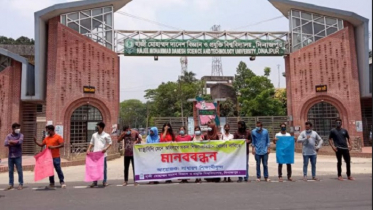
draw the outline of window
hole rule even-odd
[[[295,51],[310,44],[338,31],[343,29],[343,21],[336,18],[323,16],[321,15],[300,11],[292,10],[290,14],[291,14],[290,21],[291,19],[291,25],[290,23],[292,33],[291,37],[292,41],[292,51]]]
[[[101,112],[95,107],[89,105],[85,105],[76,109],[73,113],[71,117],[70,132],[70,140],[71,144],[76,143],[85,143],[90,141],[92,135],[95,131],[96,124],[101,121],[103,120]]]
[[[332,128],[335,127],[335,119],[339,117],[339,113],[337,109],[332,105],[328,103],[324,102],[320,102],[322,103],[318,103],[311,107],[311,108],[308,112],[308,121],[312,122],[313,126],[313,130],[317,132],[324,141],[324,143],[328,141],[329,133]]]
[[[94,41],[99,43],[104,46],[105,46],[113,51],[113,45],[114,39],[113,32],[114,34],[113,25],[113,7],[105,7],[103,8],[97,8],[90,10],[79,11],[61,15],[61,23],[66,26],[73,29],[78,32],[90,38]]]
[[[41,104],[37,104],[37,113],[42,113],[43,111],[43,105]]]

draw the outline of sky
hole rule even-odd
[[[133,0],[119,11],[121,11],[183,30],[198,31],[209,31],[213,25],[220,25],[222,30],[233,31],[238,28],[242,31],[289,31],[289,24],[287,18],[283,17],[268,22],[260,23],[260,22],[283,15],[266,0],[146,0]],[[180,57],[159,57],[159,61],[154,61],[154,57],[125,57],[121,54],[120,59],[120,100],[138,99],[144,102],[144,90],[153,89],[163,82],[176,81],[181,71]],[[0,31],[0,36],[6,36],[16,38],[23,36],[34,38],[34,12],[35,12],[58,3],[63,3],[73,0],[0,0],[0,8],[7,8],[0,13],[1,26]],[[246,62],[249,68],[259,75],[263,75],[265,66],[272,69],[270,78],[277,89],[280,80],[280,87],[285,88],[285,78],[281,76],[284,71],[284,57],[257,57],[255,61],[250,61],[248,57],[222,57],[223,76],[233,76],[240,61]],[[297,0],[302,2],[354,12],[370,20],[369,31],[372,31],[372,0]],[[114,22],[116,30],[172,30],[172,29],[116,13]],[[212,57],[188,57],[188,71],[193,71],[199,77],[211,75],[212,63]],[[278,72],[278,64],[280,69],[280,78]],[[370,47],[373,40],[370,36]]]

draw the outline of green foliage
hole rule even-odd
[[[132,100],[126,100],[120,103],[120,115],[121,123],[124,125],[128,125],[134,128],[145,127],[146,127],[146,115],[147,109],[146,104],[145,104],[140,101],[135,99],[130,99]]]
[[[240,116],[269,116],[274,115],[281,116],[286,114],[286,102],[284,105],[284,100],[286,101],[286,92],[284,97],[280,99],[275,97],[275,91],[274,87],[269,78],[271,70],[268,66],[264,70],[264,76],[259,76],[254,74],[247,66],[244,62],[240,62],[237,71],[233,85],[236,90],[238,94],[238,101],[240,109]]]
[[[220,116],[223,117],[234,117],[236,112],[236,105],[229,97],[226,101],[220,102]]]
[[[185,72],[183,76],[176,82],[171,82],[163,83],[155,89],[149,89],[145,91],[145,98],[151,101],[152,105],[150,108],[150,115],[153,117],[179,117],[183,116],[185,117],[193,115],[193,103],[186,101],[189,99],[194,98],[198,95],[202,93],[202,89],[203,85],[201,81],[197,80],[193,72]],[[183,112],[182,114],[181,108],[183,108]]]
[[[34,40],[32,39],[30,39],[26,37],[22,36],[15,40],[14,39],[9,37],[9,38],[4,36],[0,36],[0,44],[15,45],[34,45]]]

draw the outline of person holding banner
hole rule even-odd
[[[23,180],[22,159],[22,145],[24,137],[22,133],[20,131],[21,126],[17,123],[13,123],[12,126],[12,133],[8,134],[5,139],[4,146],[9,148],[8,160],[9,176],[9,186],[4,190],[9,190],[13,189],[14,183],[14,166],[15,164],[17,169],[18,175],[18,179],[19,185],[16,189],[21,190],[23,189]]]
[[[233,140],[234,139],[234,135],[230,133],[230,126],[229,124],[225,124],[224,127],[224,135],[223,133],[221,139],[225,141]],[[224,182],[232,182],[231,178],[229,177],[227,178],[226,176],[224,179]]]
[[[57,173],[61,186],[62,190],[66,188],[66,185],[64,181],[64,175],[61,168],[60,148],[64,147],[64,143],[63,138],[59,135],[55,133],[55,127],[52,125],[47,125],[46,128],[46,135],[47,135],[44,139],[41,144],[37,142],[36,138],[34,136],[34,143],[40,147],[44,147],[45,146],[49,149],[51,150],[53,161],[53,165]],[[49,177],[49,179],[50,185],[46,188],[53,189],[55,188],[55,182],[54,175]]]
[[[261,162],[263,163],[264,177],[266,182],[270,182],[268,171],[268,157],[270,153],[270,145],[269,134],[267,130],[263,128],[263,124],[261,122],[257,122],[256,124],[256,128],[251,132],[252,136],[252,147],[253,145],[252,153],[255,157],[256,161],[257,179],[258,183],[261,179],[261,170],[260,166]]]
[[[245,178],[244,176],[244,181],[247,182],[248,182],[249,176],[249,171],[248,173],[249,168],[248,165],[250,150],[249,152],[250,145],[252,141],[251,132],[248,130],[247,129],[246,123],[244,121],[240,121],[237,123],[238,129],[234,135],[234,139],[238,140],[243,139],[245,139],[247,148],[246,159],[246,170],[247,172]],[[241,178],[240,176],[237,182],[242,182],[243,180],[242,176]]]
[[[160,142],[166,142],[175,141],[175,136],[173,132],[172,127],[170,123],[165,123],[162,128],[162,132],[160,138]]]
[[[147,136],[146,141],[147,144],[158,143],[160,142],[160,138],[158,134],[158,128],[156,127],[151,127],[149,131],[149,135]],[[149,182],[149,184],[157,184],[160,182]]]
[[[336,122],[336,128],[334,128],[330,131],[329,138],[329,143],[333,150],[335,151],[337,159],[337,165],[338,179],[339,181],[343,181],[342,172],[342,156],[346,164],[347,176],[348,180],[355,180],[351,175],[351,161],[350,152],[352,149],[351,138],[350,140],[349,134],[347,130],[341,127],[342,125],[342,120],[340,119],[336,119],[335,124]]]
[[[204,140],[204,136],[202,134],[200,126],[195,126],[194,130],[194,134],[195,134],[192,139],[193,142],[200,142]],[[197,179],[196,178],[195,183],[202,183],[202,179]]]
[[[179,134],[176,138],[175,141],[178,142],[185,142],[193,140],[191,138],[191,135],[190,137],[187,133],[186,135],[186,130],[184,126],[181,126],[179,129]]]
[[[320,180],[316,177],[316,166],[317,154],[323,143],[323,142],[322,138],[318,135],[318,133],[312,130],[312,123],[310,122],[306,122],[305,124],[306,130],[300,133],[300,134],[297,141],[298,142],[303,144],[303,152],[302,150],[304,163],[303,164],[303,173],[304,177],[303,180],[307,182],[307,172],[309,160],[311,163],[312,179],[316,181]],[[319,141],[317,145],[316,141]]]
[[[218,130],[215,124],[216,123],[211,122],[209,123],[208,124],[208,130],[207,134],[204,135],[204,139],[207,140],[211,141],[216,140],[221,140],[217,130]],[[206,178],[205,180],[208,182],[220,182],[221,178]]]
[[[170,123],[165,123],[162,128],[162,133],[160,137],[160,142],[166,142],[175,141],[175,136],[173,132],[172,127]],[[166,180],[166,183],[172,183],[172,181],[170,180]]]
[[[109,134],[105,132],[104,133],[105,123],[101,122],[100,122],[96,124],[96,133],[93,134],[91,139],[90,144],[87,150],[87,154],[89,154],[93,146],[93,152],[100,152],[105,153],[104,164],[104,174],[103,185],[104,187],[108,186],[107,181],[107,151],[112,145],[112,140]],[[97,181],[95,181],[89,186],[92,188],[97,186]]]
[[[287,124],[284,123],[280,124],[281,131],[280,132],[276,134],[274,140],[273,139],[274,144],[276,144],[278,140],[278,137],[285,136],[291,136],[289,132],[288,134],[286,131],[286,125]],[[292,165],[290,164],[286,164],[287,166],[287,175],[288,181],[293,181],[291,177],[292,177]],[[283,182],[282,174],[282,170],[283,164],[278,164],[278,174],[279,182]]]
[[[137,131],[133,130],[128,125],[123,127],[123,133],[118,139],[118,143],[124,140],[124,145],[125,151],[124,156],[124,181],[123,186],[127,186],[128,182],[129,167],[130,163],[132,163],[132,167],[133,173],[134,175],[134,169],[133,149],[134,144],[140,144],[142,140],[141,137]],[[135,183],[135,186],[137,186],[137,183]]]

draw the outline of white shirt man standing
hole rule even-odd
[[[107,150],[111,147],[112,143],[112,139],[108,133],[104,132],[105,125],[103,122],[99,122],[98,124],[97,122],[96,130],[97,132],[93,134],[91,139],[90,144],[87,150],[87,154],[89,154],[93,146],[93,152],[97,152],[102,151],[100,152],[105,153],[104,164],[104,176],[103,185],[104,187],[108,185],[107,182]],[[94,181],[90,187],[93,188],[93,187],[97,186],[97,181]]]

